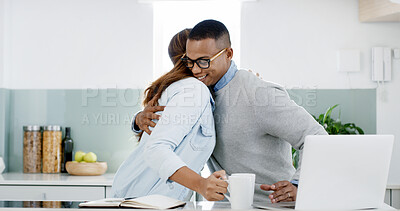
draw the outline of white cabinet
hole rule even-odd
[[[110,197],[111,187],[114,175],[115,174],[107,174],[100,176],[73,176],[66,174],[34,174],[12,173],[8,173],[0,175],[0,201],[79,201],[96,200],[108,197]]]
[[[113,198],[113,196],[111,194],[111,186],[107,186],[105,189],[106,198]]]
[[[400,209],[400,185],[388,185],[387,188],[385,198],[385,203],[397,209]]]
[[[389,205],[391,204],[391,190],[387,189],[385,193],[385,195],[384,202]]]
[[[8,201],[71,201],[76,201],[97,200],[105,197],[105,187],[82,187],[60,186],[0,186],[0,199]]]
[[[392,192],[391,196],[392,204],[391,206],[397,209],[400,209],[400,189],[393,189]]]

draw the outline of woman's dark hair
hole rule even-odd
[[[169,72],[163,75],[152,83],[144,92],[144,96],[143,105],[145,106],[149,105],[154,106],[158,106],[158,101],[162,94],[165,89],[173,83],[182,79],[190,77],[194,77],[192,73],[183,63],[180,59],[186,51],[186,43],[191,29],[184,29],[175,35],[171,40],[168,48],[168,52],[171,60],[175,66]],[[138,135],[141,137],[143,132]]]

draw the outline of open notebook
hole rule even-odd
[[[99,208],[104,207],[102,208],[119,207],[129,208],[152,209],[169,209],[183,206],[187,203],[172,198],[160,195],[151,195],[131,199],[117,198],[109,198],[93,201],[82,203],[79,204],[79,207],[84,208],[92,207],[93,208],[97,207]]]

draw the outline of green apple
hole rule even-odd
[[[96,162],[97,160],[97,155],[95,153],[91,152],[87,153],[84,157],[83,160],[87,162]]]
[[[79,162],[82,161],[86,153],[81,151],[77,151],[76,153],[75,151],[75,161]]]

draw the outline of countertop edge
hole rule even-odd
[[[76,176],[70,175],[66,173],[54,174],[27,174],[15,172],[7,172],[9,173],[0,174],[0,186],[18,185],[22,185],[41,186],[39,185],[48,186],[104,186],[109,187],[107,186],[112,186],[114,175],[114,173],[108,173],[98,176]]]

